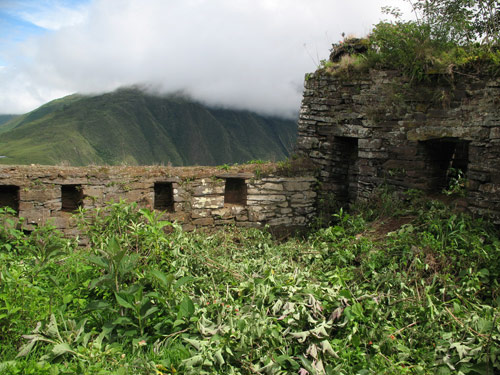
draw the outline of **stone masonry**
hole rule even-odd
[[[18,216],[26,218],[25,229],[48,222],[69,235],[78,234],[73,213],[79,206],[90,209],[105,206],[107,202],[123,200],[137,203],[139,207],[147,207],[164,211],[166,220],[178,221],[187,231],[198,227],[215,227],[225,224],[248,227],[294,228],[306,226],[316,214],[314,206],[316,194],[313,188],[316,179],[308,172],[292,177],[282,176],[273,165],[247,165],[224,170],[207,167],[193,167],[179,168],[154,166],[146,167],[84,167],[38,166],[0,166],[0,206],[10,206],[18,212]]]
[[[360,199],[368,199],[374,191],[383,184],[401,190],[413,188],[439,194],[450,182],[451,174],[460,169],[465,175],[466,182],[463,206],[473,212],[492,218],[496,223],[500,223],[500,78],[476,77],[468,75],[455,76],[453,80],[440,76],[431,77],[429,84],[411,84],[396,71],[372,71],[364,73],[329,74],[321,71],[307,76],[299,121],[298,138],[298,154],[308,156],[319,169],[320,196],[329,196],[344,204]]]

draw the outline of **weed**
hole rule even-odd
[[[499,357],[500,240],[497,232],[486,223],[455,212],[442,203],[426,200],[418,190],[401,193],[382,190],[369,210],[337,211],[330,227],[317,229],[304,240],[292,239],[276,243],[266,231],[230,227],[214,234],[186,233],[176,224],[161,220],[160,214],[124,202],[110,203],[105,209],[79,211],[80,227],[88,234],[90,247],[81,250],[46,227],[30,235],[18,230],[10,209],[0,209],[0,222],[8,224],[0,228],[0,370],[4,373],[52,373],[189,374],[214,373],[242,374],[265,373],[340,374],[363,373],[411,374],[492,373],[500,372]],[[397,221],[403,214],[406,221],[383,228],[385,221]]]
[[[231,166],[227,164],[222,164],[224,165],[217,166],[218,171],[219,170],[223,170],[227,171],[231,169]]]
[[[466,193],[466,186],[467,180],[464,172],[461,169],[451,168],[448,172],[448,188],[443,189],[443,193],[447,195],[458,195],[464,197]]]

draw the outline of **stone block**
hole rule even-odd
[[[269,220],[268,223],[270,226],[287,225],[291,225],[293,219],[289,217],[278,217]]]
[[[190,232],[196,229],[196,226],[190,223],[183,223],[182,226],[183,231]]]
[[[490,139],[500,139],[500,126],[498,126],[490,129]]]
[[[69,228],[70,224],[70,220],[68,216],[64,215],[65,216],[58,216],[54,217],[54,216],[47,219],[48,223],[54,226],[58,229],[65,229]]]
[[[318,151],[311,151],[309,154],[309,155],[311,158],[320,159],[324,159],[328,156]]]
[[[20,211],[30,211],[35,209],[35,202],[31,201],[27,202],[23,201],[20,201],[18,205],[19,212]]]
[[[231,208],[230,206],[215,210],[212,211],[212,215],[217,218],[221,218],[226,219],[234,218],[235,215],[232,212]]]
[[[60,199],[56,199],[54,200],[53,200],[45,202],[44,207],[50,210],[51,211],[57,211],[61,210],[62,206],[62,203]]]
[[[259,187],[263,190],[268,190],[283,191],[283,184],[275,183],[265,183]]]
[[[235,223],[234,219],[217,219],[215,220],[214,221],[214,225],[218,226],[225,225],[231,225],[235,224]]]
[[[296,216],[292,219],[292,223],[295,225],[304,225],[308,222],[307,221],[306,217],[302,216]]]
[[[214,219],[212,218],[199,218],[201,219],[196,219],[192,221],[192,224],[196,226],[209,226],[214,225]]]
[[[367,138],[369,139],[359,139],[358,142],[358,146],[359,148],[368,149],[372,149],[379,150],[382,146],[382,139],[371,139]]]
[[[191,209],[190,204],[187,202],[183,202],[179,203],[175,202],[174,205],[174,210],[175,212],[184,211],[190,211]],[[151,203],[150,204],[151,206]]]
[[[191,216],[193,219],[204,218],[205,218],[211,215],[211,211],[210,210],[200,209],[193,209],[191,212]]]
[[[174,221],[183,222],[187,221],[188,219],[189,214],[186,212],[167,212],[165,215],[165,219],[172,222]]]
[[[224,194],[224,187],[222,186],[218,186],[206,184],[205,185],[201,185],[194,188],[193,191],[193,195],[196,196],[215,195]]]
[[[202,196],[200,197],[194,197],[193,200],[193,208],[198,209],[216,209],[224,207],[224,198],[223,196],[211,197]]]
[[[359,158],[378,159],[387,159],[388,157],[388,152],[382,151],[359,151],[358,154]]]
[[[281,202],[286,201],[286,196],[284,195],[275,195],[277,194],[271,195],[252,195],[248,194],[247,199],[249,205],[254,204],[259,204],[259,202],[263,204],[269,203],[272,202]]]
[[[310,182],[296,181],[288,181],[284,183],[285,190],[290,191],[301,191],[308,190],[312,187]]]
[[[52,187],[42,188],[32,188],[28,187],[20,189],[20,200],[29,201],[43,202],[55,199],[61,199],[61,190],[59,186],[56,188]]]
[[[262,226],[262,223],[260,222],[253,222],[244,221],[240,222],[236,222],[235,224],[237,227],[252,228],[257,228]]]
[[[319,139],[315,137],[302,137],[298,140],[298,144],[302,147],[308,149],[318,147],[319,141]]]
[[[475,180],[481,182],[489,182],[491,179],[490,174],[489,172],[485,172],[479,171],[469,170],[467,173],[467,179],[470,180]]]
[[[102,197],[106,188],[104,186],[100,185],[93,185],[95,186],[89,185],[84,185],[86,186],[82,186],[84,196],[97,197]]]
[[[241,214],[236,216],[236,221],[240,222],[245,221],[249,221],[249,216],[245,214]]]
[[[39,209],[34,209],[26,211],[19,211],[19,216],[24,217],[29,224],[38,224],[36,225],[44,224],[46,221],[50,216],[50,211],[47,209],[37,208]]]
[[[500,184],[486,183],[479,186],[479,191],[491,194],[500,194]]]
[[[266,215],[263,213],[250,210],[249,209],[248,216],[248,220],[252,222],[258,222],[262,221],[266,219]]]
[[[123,195],[124,199],[125,199],[130,202],[140,202],[146,200],[149,194],[149,191],[137,190],[132,190],[134,191],[129,191],[124,193]]]

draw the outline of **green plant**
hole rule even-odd
[[[432,69],[439,70],[441,66],[439,56],[442,51],[449,49],[449,46],[439,41],[432,39],[430,27],[409,21],[407,22],[399,21],[395,23],[383,22],[376,25],[370,35],[371,49],[368,56],[372,64],[379,67],[386,68],[396,67],[400,69],[413,81],[421,81],[427,78],[427,75]]]
[[[454,195],[465,196],[466,192],[466,186],[467,180],[464,172],[460,169],[450,168],[448,172],[448,188],[443,189],[443,193],[447,195]]]
[[[103,210],[81,212],[82,226],[89,234],[89,248],[79,250],[71,241],[65,256],[46,257],[45,265],[33,279],[39,254],[27,248],[51,233],[42,229],[33,239],[25,233],[0,237],[0,371],[7,374],[36,373],[200,374],[207,373],[247,374],[262,373],[343,374],[370,373],[401,374],[458,373],[469,374],[498,372],[500,351],[500,241],[497,230],[487,223],[455,211],[441,202],[427,200],[421,191],[391,192],[386,189],[372,199],[373,205],[335,212],[331,226],[314,230],[307,238],[276,241],[266,231],[233,227],[213,233],[184,232],[178,225],[162,221],[159,214],[123,202],[113,203]],[[15,243],[9,250],[2,244]]]
[[[269,160],[253,159],[248,161],[244,164],[266,164],[271,162]]]
[[[433,75],[438,74],[452,76],[454,71],[462,69],[469,71],[475,66],[474,70],[483,71],[487,69],[493,74],[498,74],[498,48],[493,47],[499,42],[498,35],[498,7],[496,1],[468,0],[453,1],[449,0],[441,1],[409,0],[417,17],[417,21],[402,21],[400,12],[392,8],[386,8],[386,12],[396,17],[396,22],[383,21],[376,25],[369,37],[371,48],[366,55],[369,65],[381,68],[399,69],[413,81],[431,80]]]
[[[23,232],[21,229],[25,220],[16,218],[16,212],[9,207],[0,207],[0,250],[8,252],[17,252],[25,246],[25,242],[26,240]]]
[[[446,40],[451,40],[463,44],[470,44],[479,40],[488,45],[491,45],[499,42],[500,29],[498,20],[499,16],[498,0],[407,0],[411,5],[418,18],[419,22],[429,26],[433,33],[434,38]]]
[[[218,168],[216,169],[223,170],[227,171],[231,169],[231,166],[227,164],[224,164],[216,167]]]

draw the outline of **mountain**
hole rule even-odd
[[[155,96],[133,87],[95,96],[71,95],[48,103],[31,112],[14,118],[0,126],[0,157],[0,164],[50,164],[67,163],[73,165],[104,164],[114,165],[118,164],[141,165],[155,164],[190,165],[218,165],[226,163],[239,163],[255,159],[280,160],[288,156],[295,142],[296,132],[296,121],[264,116],[252,112],[209,107],[181,96]]]
[[[3,130],[3,125],[9,121],[19,116],[20,115],[4,114],[0,114],[0,133],[2,128]]]

